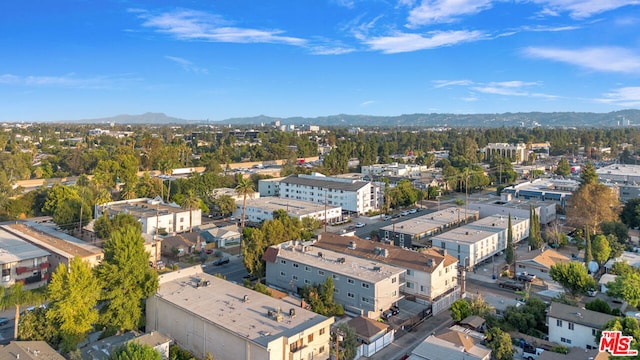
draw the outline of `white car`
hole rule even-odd
[[[354,226],[356,226],[356,228],[361,228],[365,226],[365,224],[363,223],[358,223]]]
[[[409,210],[409,213],[413,214],[417,213],[417,209],[416,208],[412,208],[414,209]]]
[[[391,220],[392,218],[392,217],[388,215],[384,217],[383,220],[386,221]]]
[[[587,290],[587,295],[591,297],[595,297],[598,293],[598,291],[597,290],[592,288],[592,289]]]
[[[410,212],[408,211],[405,211],[401,212],[402,217],[403,216],[406,216],[410,214]]]

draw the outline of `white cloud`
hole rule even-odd
[[[496,95],[510,96],[547,98],[550,99],[556,98],[558,96],[528,91],[528,88],[541,85],[537,82],[509,81],[503,82],[490,82],[486,84],[481,84],[477,86],[473,86],[472,90],[482,93]]]
[[[640,55],[624,48],[614,47],[595,47],[579,49],[567,49],[536,47],[530,47],[525,49],[524,53],[528,56],[567,63],[589,69],[607,72],[634,73],[640,73]]]
[[[91,78],[77,78],[74,74],[70,74],[63,76],[19,76],[11,74],[2,74],[0,77],[0,84],[37,87],[64,87],[71,88],[94,89],[102,89],[110,87],[116,83],[135,80],[130,78],[115,76],[117,77],[110,77],[102,76]]]
[[[577,19],[588,18],[595,15],[629,5],[640,5],[640,0],[531,0],[535,3],[540,4],[544,7],[542,13],[546,15],[556,16],[566,11],[572,17]]]
[[[376,102],[372,100],[367,100],[369,101],[365,101],[360,104],[361,107],[366,107],[374,104]]]
[[[492,7],[492,0],[422,0],[421,4],[410,11],[408,19],[410,25],[422,25],[438,23],[447,23],[456,21],[459,16],[466,15],[473,15],[479,13]]]
[[[435,80],[434,82],[433,80],[434,86],[435,88],[439,88],[455,86],[468,86],[473,84],[473,82],[469,80]]]
[[[418,34],[398,32],[390,36],[372,37],[363,41],[373,50],[381,51],[388,54],[395,53],[409,52],[455,45],[461,43],[487,39],[486,35],[479,31],[438,31],[429,33],[425,36]]]
[[[196,66],[190,61],[187,60],[183,58],[171,56],[165,56],[165,58],[174,62],[180,65],[185,71],[194,73],[199,74],[208,74],[208,70],[207,69]]]
[[[169,34],[181,40],[195,40],[215,42],[244,43],[279,43],[291,45],[302,46],[306,44],[306,40],[294,37],[283,36],[281,30],[264,30],[236,27],[218,15],[214,15],[203,12],[190,10],[178,10],[180,11],[170,12],[155,15],[148,12],[140,13],[139,17],[144,19],[143,26],[155,29],[159,32]]]
[[[625,107],[635,107],[640,106],[640,87],[623,87],[612,91],[603,95],[604,97],[600,99],[595,100],[602,103],[612,104]]]

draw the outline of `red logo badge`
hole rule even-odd
[[[633,340],[633,336],[623,336],[621,331],[603,331],[602,336],[600,340],[599,349],[600,352],[608,351],[612,356],[634,356],[638,355],[638,350],[631,350],[631,343]]]

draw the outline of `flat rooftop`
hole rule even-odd
[[[156,212],[160,216],[176,213],[186,212],[186,210],[176,206],[172,206],[165,204],[150,203],[147,199],[135,199],[133,200],[116,202],[108,204],[105,208],[112,212],[125,212],[137,217],[151,217],[156,216]]]
[[[402,232],[408,234],[420,234],[437,229],[439,229],[446,224],[456,223],[465,219],[465,208],[447,208],[433,213],[427,214],[410,219],[397,222],[381,227],[382,230]],[[478,217],[479,211],[477,210],[470,209],[466,210],[467,218],[472,217]]]
[[[211,275],[202,272],[200,265],[160,276],[160,286],[155,296],[206,320],[265,347],[273,340],[282,337],[288,337],[299,334],[302,330],[326,321],[327,317],[320,315],[267,295],[262,294]],[[280,309],[284,319],[279,322],[268,316],[268,311],[276,311]],[[200,280],[211,281],[209,286],[195,287]],[[295,308],[295,317],[288,316],[291,308]],[[249,301],[243,302],[244,295],[248,295]]]
[[[472,244],[490,237],[496,234],[496,232],[470,228],[463,226],[464,227],[455,228],[450,230],[446,232],[435,236],[430,239],[433,241],[437,241],[456,242]]]
[[[50,253],[24,240],[0,227],[0,264],[7,264],[21,261],[50,255]]]
[[[601,177],[606,177],[607,175],[622,176],[640,176],[640,165],[626,164],[614,164],[597,169],[596,168],[596,173]]]
[[[372,283],[376,283],[385,279],[393,275],[398,275],[406,271],[404,269],[374,260],[360,258],[342,253],[317,247],[306,243],[294,242],[290,242],[292,241],[273,246],[278,250],[277,256],[284,259],[308,265],[320,269],[325,269],[334,273],[358,279]],[[344,258],[344,263],[338,262],[339,258]],[[318,256],[321,252],[322,257]]]
[[[463,229],[481,229],[495,232],[504,230],[508,229],[508,221],[509,217],[501,215],[492,215],[480,219],[476,221],[461,227]],[[519,224],[527,221],[530,219],[514,216],[511,217],[512,223],[512,228]]]
[[[320,189],[327,189],[349,191],[356,191],[368,185],[370,183],[363,181],[337,181],[340,180],[345,180],[338,178],[330,178],[322,176],[295,175],[291,175],[281,180],[281,184],[289,184],[307,186],[316,187]]]
[[[325,205],[321,204],[297,200],[273,197],[262,197],[264,198],[251,199],[247,199],[246,205],[249,207],[260,208],[266,210],[270,213],[277,210],[285,209],[289,215],[301,216],[309,214],[321,212],[325,210]],[[327,205],[326,210],[335,209],[338,207]]]
[[[45,248],[67,258],[72,258],[76,256],[85,257],[100,254],[103,252],[100,248],[89,244],[83,243],[79,240],[76,242],[48,233],[41,227],[29,226],[22,223],[16,223],[18,224],[2,225],[2,227],[11,231],[37,246]]]

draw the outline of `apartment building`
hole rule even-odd
[[[457,274],[458,261],[451,255],[443,254],[434,248],[427,248],[416,251],[391,245],[364,240],[354,236],[342,236],[332,233],[323,233],[314,245],[317,248],[360,258],[388,264],[406,270],[404,286],[400,288],[403,294],[414,296],[429,303],[432,307],[433,313],[448,309],[452,302],[460,298],[460,290]]]
[[[335,319],[316,314],[288,302],[265,295],[202,272],[200,265],[160,275],[160,285],[157,292],[146,301],[146,323],[147,331],[157,331],[171,338],[182,347],[201,359],[209,353],[217,360],[249,360],[260,359],[271,360],[294,359],[325,359],[329,357],[330,343],[330,328]]]
[[[357,214],[364,214],[379,207],[379,187],[375,186],[370,182],[334,177],[327,177],[321,174],[316,173],[312,175],[292,175],[285,178],[280,181],[279,190],[279,197],[285,199],[292,199],[333,206],[340,207],[347,212]]]
[[[333,206],[291,199],[286,199],[274,197],[265,197],[256,199],[247,199],[246,206],[245,221],[259,222],[273,219],[273,212],[279,210],[284,210],[292,218],[300,219],[307,217],[316,219],[322,223],[333,223],[342,220],[342,208],[339,206]],[[243,212],[243,202],[237,202],[237,208],[233,215],[240,217]]]
[[[306,285],[321,284],[330,276],[333,280],[335,288],[334,295],[334,300],[345,307],[345,311],[372,318],[378,318],[381,313],[397,303],[402,297],[400,290],[404,283],[404,269],[383,262],[360,258],[314,246],[312,242],[302,242],[292,241],[269,247],[262,258],[266,261],[266,283],[287,291],[295,292]]]
[[[420,177],[423,171],[427,171],[428,167],[426,165],[406,164],[392,163],[390,164],[375,164],[361,167],[361,173],[364,175],[384,176],[407,177]]]
[[[45,286],[50,276],[49,252],[34,245],[1,227],[0,229],[0,265],[2,269],[2,276],[0,282],[0,286],[8,287],[19,282],[23,284],[26,289],[32,289]]]
[[[614,316],[578,307],[553,302],[549,308],[548,315],[549,341],[562,345],[570,347],[576,347],[589,350],[598,348],[598,344],[595,339],[597,333],[603,326],[606,322],[616,318]]]
[[[510,159],[510,161],[515,163],[524,161],[528,159],[528,151],[524,143],[515,144],[501,143],[490,143],[484,148],[485,154],[485,160],[489,161],[495,156],[501,156],[499,157]]]
[[[124,200],[112,202],[100,205],[96,204],[95,209],[96,219],[106,212],[111,216],[121,213],[130,214],[140,222],[142,226],[142,232],[145,234],[154,235],[158,232],[177,233],[189,231],[191,227],[201,226],[202,214],[199,208],[190,211],[175,204],[166,204],[160,199],[138,198],[140,199]]]

